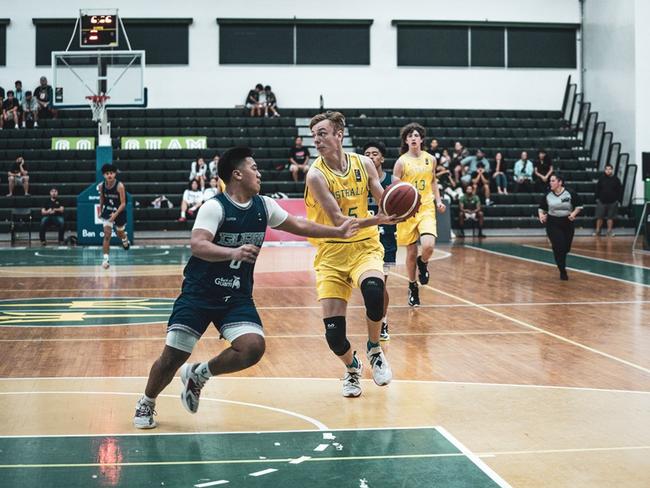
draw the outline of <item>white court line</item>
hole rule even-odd
[[[601,261],[614,264],[631,267],[644,270],[650,270],[650,267],[647,267],[639,265],[617,261],[607,259],[603,258],[580,254],[574,252],[570,252],[568,256],[574,256],[592,260],[597,261]],[[552,250],[541,246],[529,245],[523,244],[522,247],[532,248],[548,252],[552,252]]]
[[[538,261],[513,255],[496,251],[485,249],[480,247],[476,247],[472,245],[465,245],[464,247],[483,252],[497,255],[529,262],[540,265],[548,266],[556,268],[555,264]],[[603,274],[599,274],[588,271],[575,268],[567,267],[568,270],[578,272],[596,277],[609,279],[627,284],[633,286],[638,286],[650,288],[650,285],[622,279]]]
[[[227,480],[216,480],[218,481],[214,481],[196,484],[193,486],[196,488],[206,488],[211,486],[215,486],[220,485],[227,484],[230,482]]]
[[[451,385],[491,387],[516,388],[551,389],[584,391],[591,392],[635,394],[650,395],[650,391],[644,390],[633,390],[553,385],[518,384],[502,383],[468,382],[431,380],[409,380],[393,379],[391,383],[440,385],[442,386]],[[136,380],[141,381],[149,378],[145,376],[89,376],[85,377],[30,377],[0,378],[0,382],[5,381],[16,381],[20,382],[31,381],[38,381],[61,380],[66,381],[89,380]],[[312,377],[308,378],[300,377],[257,377],[235,376],[221,376],[218,381],[256,381],[260,380],[265,381],[297,381],[301,382],[312,381],[332,381],[341,382],[336,378],[322,378]],[[371,382],[371,379],[362,379],[361,382]]]
[[[482,457],[492,457],[502,455],[532,455],[545,454],[568,453],[600,452],[620,451],[637,450],[650,450],[650,446],[616,446],[614,447],[579,448],[561,449],[533,450],[525,451],[501,451],[478,453],[475,455]]]
[[[141,253],[137,254],[137,257],[165,256],[170,254],[170,251],[165,251],[161,252],[143,254]],[[59,259],[63,257],[68,257],[61,254],[57,255],[53,255],[43,254],[37,251],[33,253],[35,256],[48,258]],[[137,264],[129,263],[125,263],[124,265],[138,266]],[[71,264],[67,264],[67,266],[76,266],[76,262]],[[151,265],[155,266],[155,264],[147,264]],[[131,249],[136,249],[132,247]]]
[[[472,462],[501,488],[512,488],[510,484],[508,483],[478,457],[467,448],[444,428],[437,425],[436,430],[467,457]]]
[[[284,409],[253,403],[211,398],[202,396],[201,400],[258,408],[283,414],[297,418],[312,424],[321,431],[326,430],[330,430],[325,424],[311,417]],[[127,396],[142,396],[141,393],[122,392],[72,391],[24,391],[22,392],[0,392],[0,396],[11,395],[24,395],[28,394],[41,395],[61,394],[62,395],[104,395]],[[179,397],[175,395],[163,394],[158,397],[175,398]]]
[[[508,320],[523,327],[543,333],[551,337],[593,353],[607,358],[625,365],[636,369],[645,373],[650,374],[650,369],[639,365],[618,357],[591,347],[560,335],[507,315],[458,296],[435,288],[429,285],[421,285],[424,287],[436,292],[474,306],[479,309],[501,318]],[[399,277],[407,282],[409,278],[391,271],[392,275]]]
[[[258,476],[262,476],[278,471],[278,469],[270,468],[264,470],[255,472],[253,473],[249,473],[249,476],[258,477]]]

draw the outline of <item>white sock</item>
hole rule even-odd
[[[142,396],[141,401],[141,402],[150,404],[151,405],[155,405],[156,401],[156,399],[154,398],[147,397],[146,394]]]
[[[209,362],[204,362],[200,364],[199,364],[194,371],[196,374],[206,379],[207,379],[213,376],[209,368],[208,363]]]
[[[109,261],[109,254],[103,254],[103,260],[105,261]]]
[[[382,318],[382,323],[385,324],[387,323],[387,315]]]
[[[186,218],[186,214],[185,211],[181,211],[181,218]]]

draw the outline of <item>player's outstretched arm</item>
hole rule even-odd
[[[358,219],[347,218],[337,227],[319,224],[306,219],[294,216],[289,214],[282,224],[276,227],[281,230],[305,237],[324,238],[332,237],[346,239],[352,237],[357,233],[359,228]]]
[[[243,245],[237,248],[231,248],[217,245],[213,243],[214,235],[206,229],[199,228],[192,231],[190,244],[192,253],[194,256],[209,262],[232,261],[242,261],[250,263],[254,263],[259,253],[260,248],[254,245],[249,244]]]

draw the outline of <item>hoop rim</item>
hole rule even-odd
[[[89,96],[85,96],[85,99],[94,103],[100,102],[104,102],[110,99],[111,97],[107,95],[87,95]]]

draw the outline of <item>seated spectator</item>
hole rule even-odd
[[[540,149],[538,152],[538,158],[534,164],[534,173],[535,191],[540,192],[544,192],[548,190],[550,176],[553,174],[554,170],[552,163],[551,158],[547,156],[545,149]]]
[[[58,191],[55,187],[50,190],[50,198],[40,211],[42,216],[39,230],[39,234],[41,245],[46,246],[46,231],[48,227],[52,226],[57,228],[58,232],[58,241],[59,245],[63,245],[65,228],[64,223],[64,208],[58,200]]]
[[[495,180],[497,188],[498,193],[506,195],[508,194],[507,187],[507,178],[506,171],[507,169],[505,160],[503,159],[503,155],[500,151],[495,154],[494,160],[495,162],[495,168],[494,172],[492,176]]]
[[[266,101],[265,106],[265,117],[269,117],[269,113],[274,117],[281,117],[277,109],[277,99],[274,93],[271,89],[270,84],[264,87]]]
[[[210,178],[215,177],[219,178],[218,177],[218,163],[220,158],[220,154],[218,151],[214,156],[212,161],[209,164],[208,170],[209,176]]]
[[[469,156],[469,151],[464,147],[460,141],[457,141],[454,146],[454,149],[451,155],[452,161],[452,165],[450,169],[454,174],[456,181],[460,181],[464,171],[466,171],[466,168],[462,166],[461,161]]]
[[[19,104],[19,109],[20,111],[24,100],[24,93],[22,87],[22,83],[20,80],[16,80],[15,83],[15,97],[17,100]]]
[[[463,168],[461,180],[465,186],[471,183],[473,176],[472,176],[477,170],[478,164],[479,162],[483,163],[484,173],[490,173],[490,165],[489,161],[485,156],[485,154],[482,149],[477,149],[474,156],[468,156],[462,159],[460,163]]]
[[[219,186],[219,177],[211,177],[209,181],[209,187],[203,191],[203,200],[204,202],[222,192]]]
[[[531,192],[532,186],[533,170],[534,172],[533,163],[528,158],[528,154],[526,151],[522,151],[520,158],[514,165],[514,170],[515,192]]]
[[[205,190],[205,182],[207,177],[208,167],[202,157],[200,157],[195,161],[191,163],[191,169],[189,177],[189,181],[193,181],[196,180],[198,183],[201,191]]]
[[[449,200],[454,201],[464,194],[462,188],[454,178],[450,169],[451,158],[447,149],[443,149],[439,162],[436,166],[436,175],[440,191],[445,194]]]
[[[289,168],[294,182],[298,181],[300,174],[305,175],[309,169],[310,157],[309,149],[302,145],[302,137],[298,136],[295,140],[294,146],[289,149]]]
[[[32,96],[32,92],[28,90],[25,94],[24,100],[22,106],[22,127],[24,128],[28,126],[31,127],[38,127],[38,119],[39,105],[36,99]]]
[[[431,140],[430,144],[429,153],[436,158],[436,159],[439,163],[441,157],[441,153],[439,148],[439,144],[438,140],[434,138],[434,139]]]
[[[40,84],[34,91],[33,95],[36,99],[39,105],[39,111],[38,113],[39,119],[46,118],[56,118],[57,114],[57,111],[53,109],[52,105],[53,97],[53,92],[52,87],[48,85],[46,77],[42,76],[40,79]]]
[[[465,193],[459,200],[459,228],[458,237],[465,237],[464,230],[464,225],[467,220],[471,220],[476,222],[479,230],[478,235],[479,238],[484,238],[485,236],[482,231],[484,221],[484,217],[479,197],[475,194],[472,186],[468,186],[465,191]]]
[[[618,212],[618,204],[622,197],[623,187],[618,177],[613,174],[613,168],[611,164],[606,164],[604,173],[599,178],[596,187],[595,195],[596,201],[596,209],[595,213],[596,221],[596,227],[593,236],[600,236],[603,220],[607,218],[607,235],[611,237],[615,235],[613,231],[614,220]]]
[[[489,207],[492,203],[490,196],[491,196],[490,189],[490,178],[489,174],[485,169],[484,163],[480,160],[477,164],[477,170],[471,174],[471,185],[473,188],[473,194],[478,195],[479,191],[482,191],[485,199],[485,205]]]
[[[23,187],[25,196],[29,196],[29,177],[24,158],[18,157],[8,173],[8,179],[9,193],[6,195],[9,197],[13,196],[15,185],[18,184]]]
[[[260,103],[260,93],[264,91],[263,85],[258,83],[255,88],[250,90],[248,93],[245,104],[245,108],[250,109],[250,117],[258,116],[262,116],[264,108]]]
[[[181,213],[178,222],[185,222],[188,214],[192,218],[198,209],[199,209],[203,202],[203,192],[199,190],[199,184],[197,180],[192,180],[189,185],[189,188],[184,191],[181,203]]]
[[[2,117],[0,123],[0,127],[5,128],[14,128],[18,129],[20,125],[19,108],[18,100],[14,96],[14,92],[10,89],[7,93],[7,97],[2,104]]]

